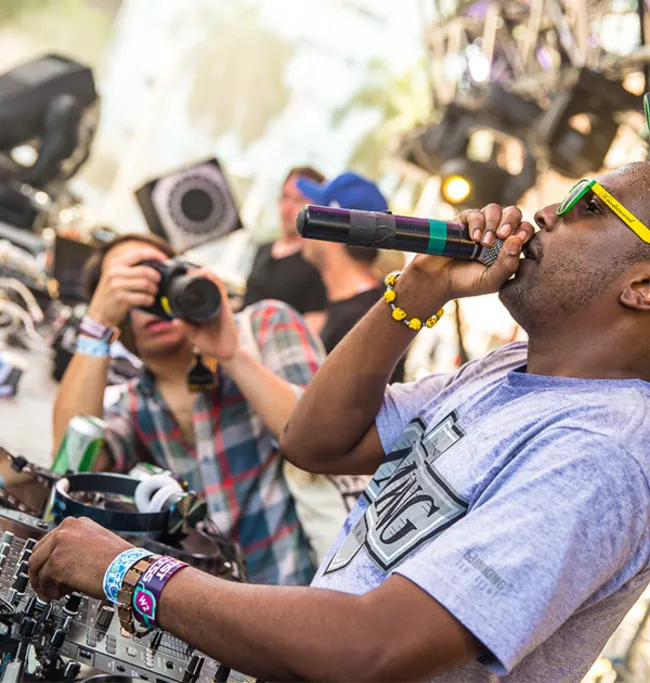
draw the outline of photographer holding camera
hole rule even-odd
[[[308,584],[314,572],[308,541],[300,524],[275,445],[301,390],[312,379],[322,359],[322,350],[296,311],[279,301],[261,301],[234,316],[221,281],[209,271],[199,271],[197,279],[172,260],[174,252],[165,241],[150,235],[124,235],[104,247],[86,266],[86,285],[92,298],[81,331],[76,352],[64,376],[54,409],[54,446],[58,448],[70,419],[77,414],[94,415],[106,419],[106,449],[98,469],[127,472],[137,461],[148,460],[179,475],[205,497],[212,520],[242,546],[250,579],[254,583]],[[129,384],[116,404],[105,411],[103,401],[107,375],[109,343],[119,336],[126,347],[144,362],[143,373]],[[254,353],[239,342],[251,335],[258,348]]]

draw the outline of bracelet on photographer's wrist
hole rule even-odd
[[[100,340],[110,344],[114,343],[120,337],[120,331],[118,327],[114,327],[108,326],[98,320],[88,313],[82,320],[79,327],[79,333],[91,338]]]
[[[110,355],[110,344],[102,340],[89,337],[83,334],[77,336],[75,353],[81,355],[89,356],[99,358],[108,358]]]

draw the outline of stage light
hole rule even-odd
[[[451,205],[458,205],[465,201],[472,191],[472,185],[468,179],[459,175],[451,175],[443,179],[440,192],[444,200]]]
[[[515,173],[510,173],[500,160],[502,150],[501,146],[497,144],[491,158],[486,161],[481,161],[465,157],[449,160],[440,168],[441,182],[441,196],[444,201],[458,209],[479,208],[493,202],[504,205],[515,204],[528,189],[534,185],[537,177],[537,168],[536,159],[526,151],[520,170]]]
[[[445,202],[456,207],[479,207],[491,202],[514,204],[535,183],[537,176],[536,160],[529,148],[527,139],[533,122],[542,111],[536,103],[525,99],[496,83],[489,83],[479,98],[462,104],[454,103],[447,106],[437,122],[415,130],[405,137],[399,153],[407,161],[441,178],[441,195]],[[480,56],[476,51],[470,51],[469,57]]]
[[[609,80],[601,73],[584,69],[567,71],[558,93],[544,113],[539,117],[532,130],[532,142],[538,155],[545,159],[554,170],[568,177],[581,177],[587,173],[600,170],[619,129],[617,115],[623,112],[638,110],[638,98],[626,90],[622,83]]]
[[[471,208],[479,208],[494,201],[499,203],[509,180],[511,176],[507,171],[499,167],[494,160],[486,162],[475,161],[464,158],[457,158],[445,163],[442,167],[440,173],[442,178],[441,187],[441,197],[449,204],[460,209]]]

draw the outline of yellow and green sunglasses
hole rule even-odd
[[[569,212],[587,193],[592,192],[600,198],[637,236],[645,242],[650,244],[650,229],[637,218],[632,212],[627,209],[601,185],[596,180],[590,179],[583,179],[573,186],[569,193],[561,203],[556,212],[558,216],[562,216]]]

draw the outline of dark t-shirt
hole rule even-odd
[[[329,303],[326,310],[327,316],[326,322],[321,333],[321,338],[328,355],[352,328],[375,304],[383,296],[383,290],[380,286],[353,296],[347,299]],[[392,382],[404,382],[404,357],[398,364],[390,380]]]
[[[300,252],[278,259],[272,256],[272,243],[260,247],[255,257],[251,273],[248,279],[243,306],[248,306],[264,299],[277,299],[290,305],[302,314],[312,312],[324,311],[327,303],[325,288],[317,270],[305,260]]]

